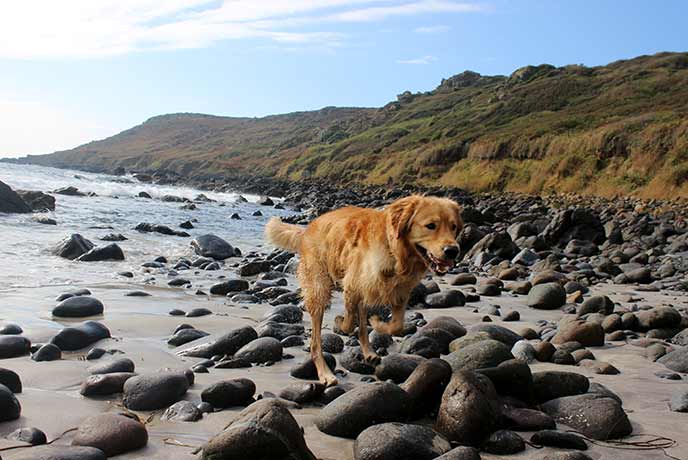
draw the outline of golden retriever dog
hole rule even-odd
[[[338,384],[336,378],[325,362],[321,347],[321,331],[324,312],[330,303],[333,289],[341,288],[344,294],[345,314],[334,319],[336,324],[345,334],[352,334],[358,321],[360,346],[365,361],[375,365],[380,358],[369,346],[367,308],[371,306],[390,306],[393,314],[388,323],[375,316],[370,318],[371,325],[377,332],[400,336],[404,326],[404,314],[411,292],[429,269],[442,274],[452,267],[460,251],[456,239],[463,226],[460,206],[450,199],[413,195],[395,201],[382,210],[354,207],[347,207],[329,212],[317,218],[306,227],[283,223],[279,218],[272,218],[265,227],[266,238],[275,246],[301,254],[297,275],[301,285],[303,300],[312,320],[311,354],[321,382],[329,386]]]

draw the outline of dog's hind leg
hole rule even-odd
[[[302,281],[302,292],[306,308],[311,316],[312,326],[311,344],[310,345],[312,359],[317,370],[318,376],[320,381],[327,386],[333,386],[338,384],[337,380],[325,361],[322,350],[322,336],[321,331],[324,312],[331,299],[332,284],[329,278],[323,277]]]
[[[396,336],[398,336],[402,334],[404,327],[404,321],[405,307],[401,306],[392,306],[392,319],[388,322],[384,321],[377,316],[370,317],[370,322],[376,332]]]
[[[370,349],[368,330],[368,325],[367,310],[365,305],[359,304],[358,308],[359,328],[359,341],[362,353],[366,362],[373,365],[377,365],[380,361],[379,355]]]
[[[354,331],[356,319],[358,315],[358,306],[360,303],[359,297],[350,290],[344,289],[344,302],[345,312],[344,316],[337,316],[335,319],[335,323],[340,332],[349,336]]]

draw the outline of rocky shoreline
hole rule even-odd
[[[194,256],[174,259],[159,253],[141,266],[130,266],[126,252],[114,242],[98,245],[79,235],[68,236],[50,255],[85,263],[117,263],[117,280],[65,290],[53,287],[11,292],[0,297],[0,306],[10,313],[29,299],[37,314],[52,319],[60,328],[24,328],[20,321],[5,321],[0,329],[0,402],[2,416],[0,450],[4,459],[99,460],[104,458],[301,459],[346,460],[539,458],[543,460],[640,459],[686,456],[684,420],[688,411],[688,224],[683,203],[666,201],[608,200],[570,196],[536,197],[521,195],[469,194],[461,190],[367,187],[340,188],[323,184],[243,183],[246,192],[283,197],[283,203],[264,198],[259,206],[285,206],[296,212],[290,221],[302,224],[330,209],[349,204],[379,207],[398,197],[417,192],[447,195],[464,204],[465,229],[460,233],[461,261],[447,276],[429,275],[414,291],[402,337],[372,334],[371,341],[383,359],[375,368],[362,360],[356,339],[336,333],[333,318],[343,310],[339,293],[325,317],[324,348],[341,384],[327,390],[318,383],[308,353],[310,318],[302,310],[294,273],[299,258],[283,251],[243,250],[215,235],[191,236],[157,223],[142,223],[131,231],[153,231],[192,249]],[[650,450],[620,450],[608,440],[637,441],[637,435],[656,435]],[[240,185],[205,182],[202,189],[226,191]],[[201,196],[180,206],[211,206]]]

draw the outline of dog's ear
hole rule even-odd
[[[457,228],[456,234],[460,233],[464,226],[464,223],[462,217],[462,208],[456,201],[448,199],[449,205],[452,211],[456,216]]]
[[[397,239],[402,238],[408,230],[418,207],[420,198],[414,195],[394,201],[387,209],[389,220],[390,229]]]

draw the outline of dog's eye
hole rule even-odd
[[[426,225],[426,228],[430,230],[435,230],[436,228],[436,224],[434,223],[430,223]]]

